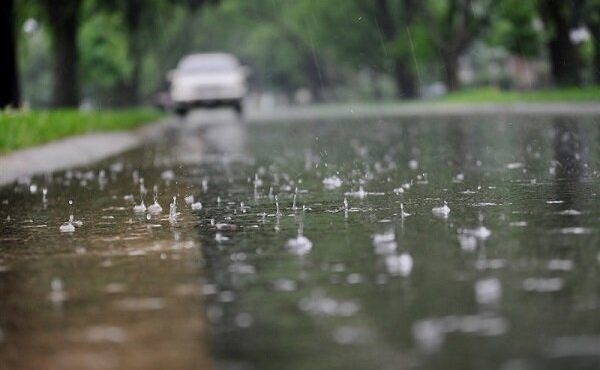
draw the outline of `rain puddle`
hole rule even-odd
[[[0,189],[0,362],[14,368],[82,369],[172,369],[203,368],[236,369],[533,369],[594,368],[600,362],[600,283],[599,210],[598,206],[600,148],[592,138],[600,135],[596,119],[497,117],[315,122],[250,125],[216,117],[213,124],[183,123],[159,141],[91,166],[22,180]]]

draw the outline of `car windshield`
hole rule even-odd
[[[225,56],[192,56],[184,59],[180,64],[179,69],[186,73],[206,73],[223,72],[235,70],[237,68],[238,64],[233,58]]]

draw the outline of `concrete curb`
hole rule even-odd
[[[4,156],[0,156],[0,185],[5,185],[23,177],[28,177],[38,174],[52,172],[89,164],[133,148],[140,145],[145,141],[157,138],[167,129],[174,126],[173,119],[167,118],[156,123],[144,125],[133,131],[98,133],[87,134],[68,138],[35,147],[17,151]]]
[[[579,102],[569,103],[564,102],[546,103],[425,103],[417,102],[413,103],[391,104],[387,103],[381,104],[334,104],[292,107],[288,107],[269,112],[249,112],[247,120],[254,123],[267,123],[283,121],[301,121],[339,119],[352,119],[373,118],[380,119],[426,117],[478,116],[493,115],[517,115],[538,116],[559,115],[576,116],[600,116],[600,103],[592,102],[583,103]]]

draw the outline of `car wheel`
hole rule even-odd
[[[233,107],[236,112],[238,115],[242,115],[243,113],[243,108],[242,103],[241,101],[237,101],[233,103]]]
[[[180,117],[182,117],[182,118],[186,116],[188,112],[188,109],[185,107],[177,107],[175,110],[175,114]]]

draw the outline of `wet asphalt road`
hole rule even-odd
[[[598,190],[600,157],[598,117],[498,115],[336,119],[245,123],[226,112],[194,114],[161,139],[91,166],[25,179],[0,189],[0,297],[0,362],[10,369],[409,369],[592,369],[600,366],[600,267]],[[162,213],[134,212],[134,205],[152,205],[154,185]],[[74,232],[60,232],[72,211]],[[437,211],[446,202],[450,212]]]

